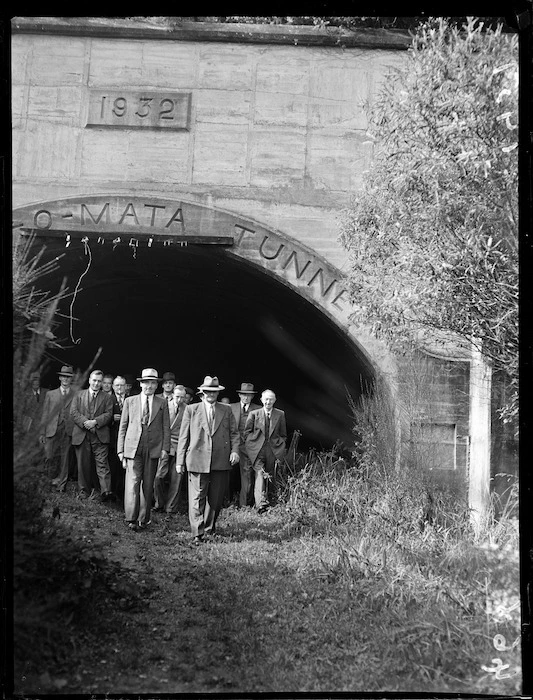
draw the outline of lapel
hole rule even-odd
[[[224,413],[224,411],[219,403],[215,403],[215,415],[213,429],[213,434],[217,430],[223,417]]]
[[[91,390],[86,388],[85,393],[85,397],[86,409],[84,412],[88,415],[90,415],[91,403],[92,399],[91,394]],[[98,403],[99,396],[97,396],[94,413],[96,413],[96,410]]]
[[[266,434],[266,416],[264,408],[263,407],[260,411],[259,416],[259,425],[263,433]]]
[[[207,417],[207,411],[206,402],[202,401],[199,407],[200,422],[204,429],[207,434],[210,435],[209,425]]]
[[[152,402],[152,409],[150,418],[149,422],[149,426],[152,423],[155,417],[157,412],[161,409],[162,403],[165,399],[161,399],[161,401],[157,400],[159,399],[154,394]]]
[[[270,435],[272,435],[273,430],[275,426],[279,420],[279,415],[276,409],[274,407],[272,410],[270,424]]]
[[[70,404],[72,400],[73,396],[73,392],[74,393],[72,389],[64,396],[61,394],[61,390],[59,388],[59,396],[60,404],[61,402],[63,408],[67,408]]]
[[[95,404],[94,415],[96,415],[100,407],[104,400],[104,391],[100,390],[97,395]]]
[[[185,408],[185,404],[181,403],[177,409],[175,415],[174,419],[171,424],[171,428],[173,428],[176,423],[178,419],[184,412]]]

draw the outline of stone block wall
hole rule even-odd
[[[346,257],[338,242],[337,214],[361,185],[371,154],[371,144],[366,134],[365,102],[373,99],[389,68],[402,61],[403,51],[352,48],[166,40],[84,36],[82,30],[75,36],[14,32],[12,39],[13,126],[13,189],[15,206],[68,196],[106,192],[188,196],[190,200],[226,209],[279,229],[310,246],[342,270]],[[190,126],[186,131],[122,128],[86,127],[89,96],[91,89],[191,92]]]

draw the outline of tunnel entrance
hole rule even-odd
[[[63,242],[47,240],[45,258],[50,259],[63,254],[54,280],[48,280],[49,289],[56,290],[65,275],[71,293],[83,274],[80,287],[73,302],[71,297],[60,303],[61,320],[56,332],[65,348],[57,358],[85,370],[99,348],[103,350],[96,364],[105,372],[138,376],[143,367],[154,366],[159,372],[174,371],[178,381],[194,388],[201,384],[205,374],[217,375],[226,388],[220,397],[227,396],[232,402],[238,400],[236,390],[242,381],[251,381],[257,389],[272,388],[277,392],[279,407],[286,411],[289,435],[296,429],[302,431],[299,448],[329,449],[338,439],[347,445],[351,444],[351,415],[348,396],[357,399],[372,374],[349,340],[329,319],[305,299],[253,265],[232,257],[223,250],[200,246],[142,249],[133,256],[130,248],[91,246],[89,270],[86,249],[79,242],[66,249]],[[54,385],[55,373],[51,371],[42,378],[45,385]],[[74,320],[69,320],[71,303]],[[44,243],[40,238],[35,245],[39,247]]]
[[[230,401],[238,400],[236,390],[243,381],[252,382],[259,391],[271,387],[278,396],[277,406],[286,411],[289,436],[295,429],[301,432],[299,448],[328,449],[337,442],[352,445],[351,399],[356,401],[373,379],[375,363],[381,361],[349,331],[351,313],[339,272],[310,248],[292,238],[237,215],[183,199],[164,199],[150,196],[88,195],[25,206],[14,211],[14,224],[25,235],[35,234],[35,249],[46,245],[44,260],[60,257],[57,272],[41,282],[55,292],[65,276],[72,296],[61,302],[57,335],[64,350],[58,351],[54,359],[85,370],[102,347],[97,366],[105,372],[137,376],[143,367],[154,367],[161,373],[172,370],[180,383],[196,388],[207,374],[218,376]],[[56,374],[52,368],[43,377],[44,386],[56,385]]]

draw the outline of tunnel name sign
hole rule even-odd
[[[295,239],[276,232],[225,211],[189,202],[160,199],[129,198],[122,196],[104,197],[96,195],[80,198],[70,198],[16,209],[15,224],[25,233],[32,233],[43,237],[63,239],[68,247],[73,240],[81,240],[100,245],[129,245],[139,250],[161,243],[166,246],[201,245],[224,245],[236,255],[247,259],[274,273],[307,294],[317,295],[322,302],[328,302],[339,311],[346,311],[347,294],[338,271],[306,246]]]

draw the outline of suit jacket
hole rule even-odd
[[[95,431],[100,441],[107,445],[110,441],[110,431],[109,426],[112,420],[112,400],[111,395],[100,390],[97,395],[94,415],[91,415],[90,406],[90,389],[85,389],[77,393],[74,397],[71,403],[71,416],[74,422],[72,434],[72,444],[77,445],[81,444],[85,438],[88,432],[83,426],[84,421],[91,419],[96,419],[96,424]]]
[[[266,419],[264,407],[248,414],[244,433],[245,447],[248,456],[253,464],[266,439]],[[285,454],[287,433],[286,428],[285,412],[274,407],[271,414],[270,425],[269,443],[276,458],[281,460]]]
[[[134,459],[142,433],[142,393],[126,398],[122,411],[117,440],[117,454],[123,453],[125,458]],[[153,400],[150,421],[146,429],[148,433],[148,445],[151,459],[160,458],[162,449],[169,453],[170,447],[170,421],[167,401],[154,395]]]
[[[215,416],[212,434],[209,429],[204,401],[186,406],[182,421],[176,454],[176,465],[186,464],[188,472],[208,473],[215,470],[231,470],[231,465],[229,461],[230,453],[235,451],[238,455],[240,438],[236,422],[229,405],[215,402]]]
[[[171,441],[170,450],[170,455],[174,455],[176,454],[179,438],[180,431],[184,413],[185,413],[186,404],[181,403],[176,414],[170,424],[170,437]]]
[[[127,397],[123,396],[122,399],[122,408],[119,402],[118,396],[113,391],[111,395],[112,396],[113,414],[112,426],[118,431],[118,426],[120,422],[120,418],[118,421],[114,419],[115,414],[121,415],[124,404]]]
[[[56,434],[59,421],[61,416],[64,422],[66,433],[71,436],[73,431],[74,424],[70,412],[71,404],[75,394],[75,390],[71,388],[66,396],[62,396],[60,388],[46,392],[42,411],[40,432],[48,438],[52,437]]]
[[[113,416],[122,414],[122,407],[121,407],[117,396],[113,390],[111,395],[113,400],[113,407],[112,411],[113,417],[110,425],[111,441],[114,451],[116,447],[120,422],[120,417],[117,421]],[[123,395],[123,405],[126,398]]]
[[[250,403],[246,414],[242,413],[241,403],[240,401],[235,403],[231,403],[230,407],[232,411],[238,427],[240,435],[240,445],[241,451],[244,447],[244,429],[246,424],[246,420],[249,414],[252,410],[256,410],[261,408],[258,404]]]
[[[23,421],[24,430],[28,431],[33,427],[34,430],[40,430],[41,421],[44,404],[48,390],[40,386],[38,398],[29,387],[24,396]]]

